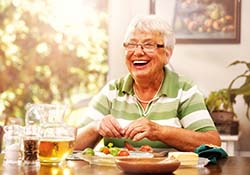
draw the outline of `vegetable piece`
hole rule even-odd
[[[153,148],[151,146],[147,145],[142,145],[139,149],[139,151],[145,152],[149,152],[152,153],[153,152]]]
[[[107,147],[110,148],[111,148],[115,145],[114,144],[110,142],[111,143],[108,143]]]
[[[114,148],[109,148],[110,154],[114,156],[117,156],[120,150],[120,148],[116,147],[112,147]]]
[[[130,155],[128,151],[128,150],[123,149],[121,150],[120,150],[117,156],[129,156]]]
[[[83,155],[91,155],[91,156],[95,155],[94,150],[93,149],[88,147],[89,148],[84,149],[82,152]]]
[[[109,148],[105,146],[104,148],[103,146],[102,152],[106,154],[109,154],[110,153]]]
[[[113,156],[117,156],[120,150],[120,148],[116,147],[115,148],[113,143],[108,143],[108,145],[100,148],[100,152],[102,152],[106,154],[109,154]]]
[[[125,147],[126,148],[130,151],[136,151],[136,148],[134,147],[129,143],[125,141],[124,145]]]

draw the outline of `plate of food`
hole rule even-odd
[[[154,154],[150,152],[144,151],[133,150],[129,150],[126,148],[122,148],[114,147],[113,144],[109,144],[108,146],[101,147],[99,151],[96,151],[91,148],[87,148],[84,150],[75,154],[75,156],[90,163],[91,164],[106,166],[116,166],[115,161],[118,158],[123,158],[121,157],[128,158],[150,158],[154,157]]]
[[[180,165],[180,161],[176,160],[178,159],[171,158],[157,157],[150,158],[146,158],[132,157],[134,158],[126,157],[123,157],[115,159],[115,164],[116,162],[117,167],[126,173],[149,173],[154,174],[171,173],[175,171]]]
[[[129,155],[127,156],[115,156],[108,154],[107,155],[101,152],[97,151],[95,151],[95,155],[86,155],[79,152],[76,155],[77,157],[90,163],[91,164],[105,166],[116,166],[115,161],[118,158],[126,157],[127,158],[152,158],[153,156],[153,154],[142,152],[133,152],[129,151]]]

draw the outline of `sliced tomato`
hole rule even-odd
[[[145,152],[149,152],[152,153],[153,152],[153,148],[151,146],[147,145],[142,145],[139,149],[139,151]]]
[[[118,156],[129,156],[130,155],[128,151],[128,150],[123,149],[119,151]]]
[[[126,142],[124,144],[125,148],[126,148],[130,151],[136,151],[136,148],[131,145],[130,143]]]
[[[111,153],[110,152],[109,148],[105,147],[104,147],[102,151],[103,153],[107,154]]]

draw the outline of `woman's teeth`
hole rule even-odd
[[[148,61],[140,60],[136,60],[138,61],[133,61],[133,64],[136,65],[144,65],[148,63]]]

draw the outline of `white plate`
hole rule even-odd
[[[129,151],[130,156],[113,156],[109,154],[107,155],[101,152],[96,151],[94,156],[88,155],[84,155],[80,152],[75,154],[77,157],[90,163],[90,164],[106,166],[116,166],[115,161],[116,158],[126,157],[129,158],[152,158],[153,156],[153,154],[152,153],[144,152],[139,152]]]

